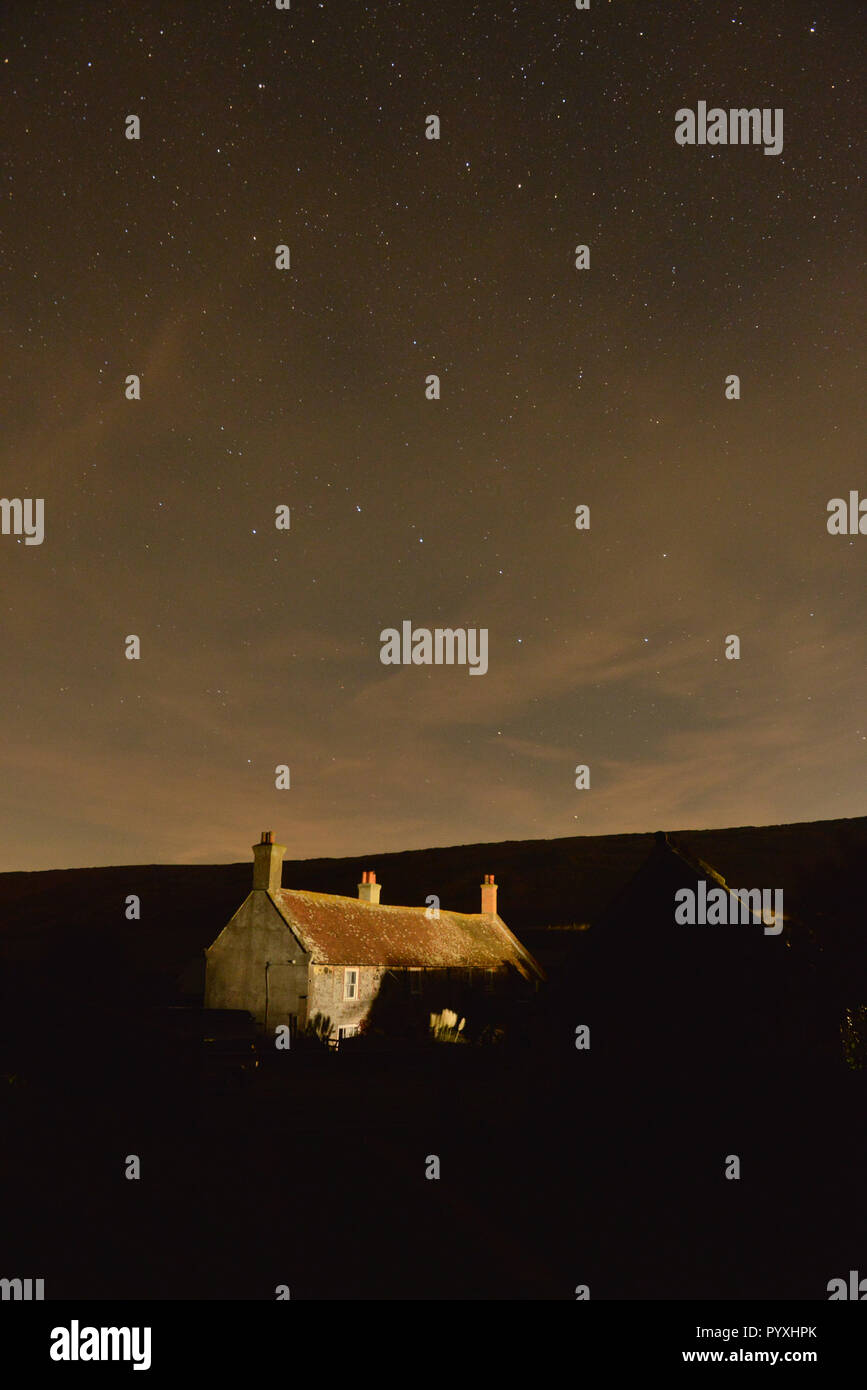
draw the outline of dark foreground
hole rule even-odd
[[[165,1045],[159,1057],[134,1045],[85,1055],[59,1038],[57,1071],[6,1084],[3,1105],[4,1274],[45,1278],[48,1299],[275,1299],[277,1286],[288,1285],[292,1299],[574,1299],[576,1285],[588,1284],[592,1299],[827,1299],[826,1283],[864,1262],[863,1176],[867,1159],[863,1072],[725,1074],[696,1065],[663,1075],[638,1061],[628,1076],[566,1046],[558,1058],[531,1048],[437,1046],[398,1052],[348,1045],[338,1055],[296,1051],[264,1058],[258,1068],[208,1067],[185,1045]],[[723,1176],[730,1154],[741,1157],[740,1181]],[[126,1158],[141,1158],[140,1180],[125,1178]],[[438,1181],[424,1176],[431,1154],[441,1161]]]

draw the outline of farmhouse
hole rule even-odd
[[[275,844],[269,830],[254,847],[253,889],[206,953],[205,1009],[247,1010],[263,1030],[272,1031],[281,1025],[301,1030],[318,1015],[328,1020],[330,1038],[337,1040],[354,1034],[385,1001],[400,997],[420,1020],[432,1010],[455,1007],[470,994],[533,993],[544,971],[506,926],[497,911],[497,886],[492,875],[484,876],[479,913],[465,914],[429,907],[390,906],[380,903],[381,888],[373,871],[364,871],[356,898],[282,888],[282,861],[286,846]]]

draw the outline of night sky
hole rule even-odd
[[[32,0],[0,18],[2,496],[45,499],[44,543],[0,534],[0,869],[241,860],[266,826],[294,857],[359,854],[465,842],[778,822],[865,814],[865,537],[828,534],[828,500],[866,489],[857,385],[863,296],[860,6],[854,3],[601,3],[579,13],[569,0],[338,3],[40,4]],[[381,664],[380,631],[402,624],[488,629],[489,669]],[[784,109],[784,147],[677,145],[674,112],[697,104]],[[428,374],[441,376],[441,400],[425,399]],[[727,635],[740,636],[741,660],[725,659]],[[590,790],[575,789],[576,765],[590,766]],[[741,399],[725,399],[727,375],[740,375]],[[424,138],[427,115],[440,116],[441,139]],[[140,375],[141,400],[125,399],[128,375]],[[575,269],[576,245],[590,246],[590,269]],[[127,635],[140,636],[141,659],[125,658]],[[291,529],[275,529],[276,507],[291,508]],[[590,506],[590,529],[575,529],[577,505]],[[127,115],[140,117],[141,139],[125,138]],[[286,764],[292,786],[275,789],[275,767]],[[291,269],[275,268],[278,245],[290,247]]]

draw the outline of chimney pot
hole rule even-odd
[[[375,871],[362,871],[362,881],[358,886],[358,896],[359,900],[379,905],[381,885],[377,883]]]
[[[497,887],[494,874],[485,874],[483,883],[481,887],[481,914],[486,915],[497,915]]]

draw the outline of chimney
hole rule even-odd
[[[260,843],[253,846],[254,862],[253,889],[267,891],[273,893],[282,887],[282,861],[286,846],[273,843],[273,831],[263,831]]]
[[[381,885],[377,883],[376,876],[374,871],[363,871],[362,878],[362,882],[358,886],[358,896],[359,900],[379,905]]]
[[[481,914],[486,915],[497,915],[497,887],[493,874],[486,874],[481,889]]]

